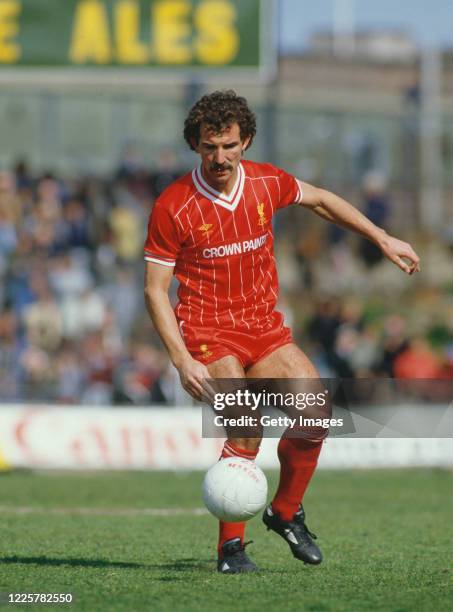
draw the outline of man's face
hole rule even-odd
[[[232,188],[236,179],[238,166],[242,157],[242,153],[250,140],[241,141],[239,124],[233,123],[222,132],[218,134],[213,133],[206,124],[201,124],[200,131],[200,139],[196,149],[201,157],[203,176],[208,183],[219,191]]]

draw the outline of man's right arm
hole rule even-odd
[[[206,366],[197,360],[193,359],[185,346],[179,330],[175,315],[171,306],[168,293],[173,274],[173,268],[147,261],[145,272],[145,286],[144,290],[146,307],[154,325],[166,348],[172,362],[178,370],[183,388],[193,397],[198,400],[206,395],[207,386],[206,381],[209,377],[209,372]]]

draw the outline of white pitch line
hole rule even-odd
[[[121,509],[91,508],[82,507],[72,508],[48,508],[37,506],[0,506],[0,514],[41,514],[64,515],[95,516],[129,517],[152,516],[179,516],[183,515],[200,516],[208,514],[207,508],[183,508],[179,507],[173,508],[147,508],[141,509],[125,508]]]

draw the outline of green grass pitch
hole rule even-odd
[[[372,471],[318,471],[305,500],[308,527],[316,533],[326,561],[318,567],[308,567],[293,559],[286,544],[276,535],[266,531],[258,517],[250,522],[246,537],[255,541],[247,550],[263,571],[255,575],[222,576],[215,572],[216,521],[208,515],[181,514],[158,516],[146,515],[146,508],[201,508],[201,473],[39,473],[17,472],[0,475],[0,592],[74,593],[75,602],[66,609],[94,611],[189,611],[209,610],[254,611],[273,610],[342,611],[379,610],[386,611],[445,610],[453,608],[452,568],[453,532],[453,473],[439,470],[380,470]],[[10,608],[41,610],[54,606],[32,605]],[[271,488],[275,487],[277,473],[268,473]]]

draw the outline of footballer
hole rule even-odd
[[[244,98],[229,90],[204,95],[189,111],[184,127],[184,136],[188,146],[199,155],[199,165],[169,186],[157,200],[150,215],[145,250],[145,298],[148,311],[187,392],[197,400],[207,395],[207,379],[287,378],[296,379],[318,379],[319,375],[308,357],[294,344],[290,329],[284,325],[283,316],[275,308],[278,295],[278,282],[273,247],[272,219],[278,210],[292,205],[307,208],[327,220],[358,233],[378,246],[386,257],[409,275],[419,270],[419,258],[410,245],[387,234],[346,201],[329,191],[313,186],[268,163],[258,163],[244,159],[244,153],[251,145],[256,132],[256,118]],[[263,515],[264,524],[286,541],[294,557],[308,564],[320,564],[322,554],[306,524],[302,500],[315,470],[327,428],[311,427],[296,437],[283,435],[279,442],[280,479],[276,493]],[[219,522],[218,571],[225,574],[257,571],[257,567],[246,553],[244,539],[245,523]],[[261,437],[258,431],[255,437],[240,438],[228,436],[221,457],[242,457],[254,461],[259,449]],[[179,282],[178,303],[173,312],[167,292],[174,274]]]

